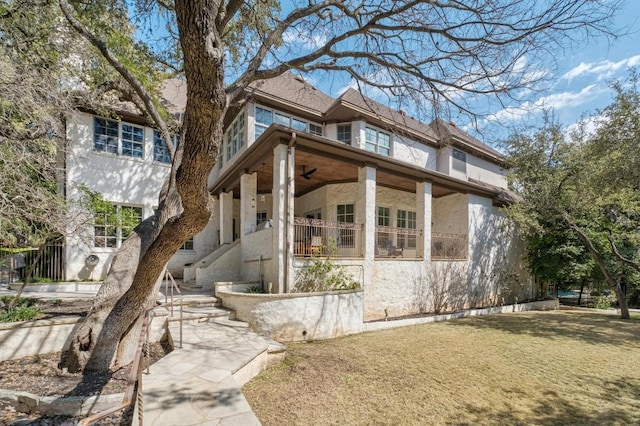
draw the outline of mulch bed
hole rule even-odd
[[[65,353],[57,352],[26,357],[19,359],[0,362],[0,389],[27,392],[40,396],[60,396],[58,397],[105,395],[125,392],[129,376],[131,366],[126,366],[115,371],[103,373],[72,374],[62,369]],[[0,425],[76,425],[80,419],[66,416],[44,416],[20,413],[8,407],[0,407]],[[91,305],[91,300],[79,300],[77,301],[44,301],[38,304],[44,313],[44,319],[64,315],[75,315],[84,316]],[[167,344],[153,343],[149,345],[150,362],[153,363],[171,351]],[[122,424],[130,424],[131,412],[127,413],[119,412],[95,424],[103,425]]]

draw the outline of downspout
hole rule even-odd
[[[292,177],[289,172],[289,167],[291,159],[292,153],[291,149],[295,143],[298,135],[293,131],[287,147],[287,154],[285,168],[286,166],[286,187],[285,210],[285,227],[284,231],[285,243],[285,267],[284,274],[283,293],[289,293],[289,285],[288,281],[289,277],[290,258],[289,254],[291,248],[289,242],[289,222],[291,219],[289,213],[289,203],[291,183],[290,181]]]

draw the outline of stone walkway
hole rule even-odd
[[[149,375],[143,375],[142,381],[143,403],[143,424],[151,425],[260,425],[241,391],[240,387],[263,370],[269,362],[280,359],[284,354],[284,346],[253,333],[245,323],[222,317],[217,317],[193,322],[184,322],[182,348],[178,348],[179,324],[176,320],[170,323],[170,331],[176,349],[152,366]]]

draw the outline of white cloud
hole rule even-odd
[[[635,55],[616,62],[606,60],[592,63],[581,63],[563,75],[561,78],[571,81],[573,78],[591,74],[597,76],[598,80],[601,80],[612,76],[617,71],[640,64],[640,55]]]
[[[600,85],[592,84],[585,87],[578,92],[564,92],[545,96],[536,101],[534,105],[538,108],[551,109],[573,108],[589,102],[595,97],[608,89]]]
[[[308,32],[297,29],[289,29],[283,34],[282,38],[285,45],[296,44],[301,45],[308,49],[313,50],[317,49],[325,45],[328,39],[327,34],[322,31],[310,31]]]

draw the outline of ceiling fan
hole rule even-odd
[[[302,172],[300,176],[307,180],[310,180],[312,175],[317,171],[317,168],[314,168],[307,171],[305,165],[303,165],[302,168]]]

